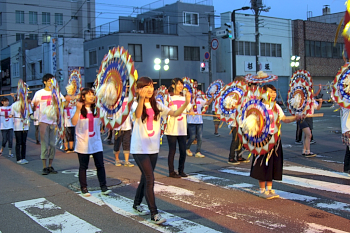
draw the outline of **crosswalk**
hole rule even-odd
[[[240,167],[226,167],[216,170],[190,174],[181,182],[185,184],[180,185],[156,182],[154,189],[157,197],[185,205],[190,209],[197,210],[197,215],[202,216],[207,212],[226,218],[243,222],[252,226],[266,230],[287,231],[290,223],[284,217],[272,218],[273,213],[269,210],[263,210],[247,205],[251,211],[248,215],[246,209],[231,209],[225,207],[238,205],[234,202],[223,198],[218,194],[228,192],[235,192],[240,191],[249,198],[257,195],[258,185],[257,181],[249,177],[249,169]],[[281,197],[281,201],[288,200],[346,218],[350,220],[350,202],[349,198],[350,192],[350,177],[342,173],[301,166],[285,166],[283,170],[289,174],[283,176],[283,180],[274,182],[274,188]],[[114,213],[131,219],[160,232],[201,232],[222,232],[209,224],[172,214],[170,210],[160,212],[168,221],[160,226],[152,224],[149,220],[150,216],[139,216],[132,210],[133,200],[118,194],[118,190],[114,190],[112,194],[108,196],[101,195],[100,191],[93,191],[91,197],[84,197],[78,194],[84,200],[94,203],[97,208],[108,206]],[[44,198],[40,198],[12,203],[15,207],[27,215],[34,221],[45,228],[50,232],[102,232],[102,230],[72,214]],[[297,229],[301,232],[331,232],[342,233],[346,231],[322,225],[318,223],[294,220]],[[218,195],[214,195],[207,191],[209,186],[214,189]],[[275,200],[266,200],[256,197],[257,201],[265,201],[272,202]],[[337,195],[337,198],[329,199],[333,195]]]

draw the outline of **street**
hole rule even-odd
[[[42,165],[40,158],[40,145],[36,145],[34,133],[35,127],[31,126],[27,141],[27,156],[28,164],[18,165],[15,158],[8,158],[7,146],[0,158],[0,233],[25,232],[164,232],[254,232],[350,232],[350,177],[342,172],[345,148],[341,141],[341,132],[339,112],[325,105],[318,113],[325,113],[323,118],[314,118],[314,139],[316,143],[311,146],[311,151],[318,155],[313,158],[305,158],[301,155],[302,145],[294,145],[296,123],[282,124],[282,141],[284,161],[283,181],[274,181],[273,188],[281,198],[268,200],[258,197],[258,181],[249,176],[251,163],[242,163],[238,165],[227,164],[232,135],[225,124],[219,129],[220,137],[214,137],[214,126],[210,117],[204,117],[202,152],[206,158],[186,157],[185,171],[190,177],[179,179],[169,178],[167,161],[168,145],[164,135],[155,172],[156,183],[155,187],[156,203],[161,215],[167,219],[166,223],[158,226],[149,222],[150,216],[137,216],[132,209],[133,200],[141,173],[131,156],[131,161],[136,167],[114,167],[113,145],[103,142],[107,184],[112,191],[108,197],[100,194],[93,159],[89,165],[88,182],[92,197],[84,197],[80,195],[77,175],[78,169],[78,159],[75,153],[67,154],[57,148],[53,166],[59,174],[41,175]],[[175,170],[177,170],[178,152],[175,158]],[[195,153],[196,145],[191,145],[191,151]],[[15,138],[13,144],[13,154],[15,154]],[[247,158],[250,152],[245,152],[243,157]],[[144,198],[143,204],[148,208]],[[121,153],[120,160],[124,158]]]

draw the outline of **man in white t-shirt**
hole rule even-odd
[[[55,155],[56,147],[55,149],[56,139],[56,122],[48,118],[46,114],[44,114],[44,109],[51,105],[51,86],[52,84],[51,79],[55,77],[51,74],[45,74],[42,80],[46,88],[40,90],[36,92],[33,98],[34,108],[34,112],[38,106],[39,108],[39,127],[41,142],[41,156],[43,167],[42,175],[48,175],[49,173],[53,174],[57,174],[57,171],[52,167],[52,163]],[[64,97],[60,93],[60,97],[65,101]],[[47,159],[50,161],[47,168]]]

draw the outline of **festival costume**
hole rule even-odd
[[[189,140],[188,140],[186,145],[186,149],[190,149],[191,146],[194,140],[197,138],[197,146],[196,153],[201,152],[202,138],[203,126],[203,122],[202,115],[188,115],[187,118],[187,123]],[[200,98],[196,98],[196,108],[193,107],[193,111],[197,114],[201,114],[202,113],[202,109],[205,105],[206,101]]]
[[[4,106],[0,107],[0,127],[2,135],[2,148],[5,148],[7,141],[8,143],[8,147],[11,151],[12,147],[13,141],[13,119],[9,117],[12,107],[10,106]]]

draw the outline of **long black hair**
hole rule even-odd
[[[154,120],[156,121],[159,119],[160,115],[160,111],[158,108],[157,103],[155,97],[155,93],[154,91],[149,101],[154,112]],[[137,89],[140,89],[146,86],[153,85],[153,81],[151,78],[147,77],[142,77],[137,80]],[[148,115],[146,111],[146,107],[144,103],[141,118],[141,119],[143,123],[145,122]]]
[[[90,88],[84,88],[81,92],[81,97],[80,95],[79,101],[83,103],[83,105],[81,109],[81,115],[85,118],[87,118],[87,110],[85,106],[85,95],[89,93],[93,93],[94,95],[94,90]],[[95,114],[95,109],[96,105],[97,104],[93,103],[90,108],[94,117],[97,115],[97,111]],[[84,96],[84,100],[83,98]]]
[[[184,86],[184,83],[182,79],[177,77],[173,79],[172,78],[171,84],[168,89],[168,91],[170,95],[174,95],[174,92],[176,88],[176,86],[179,82],[183,84]],[[182,93],[179,95],[183,95]]]

